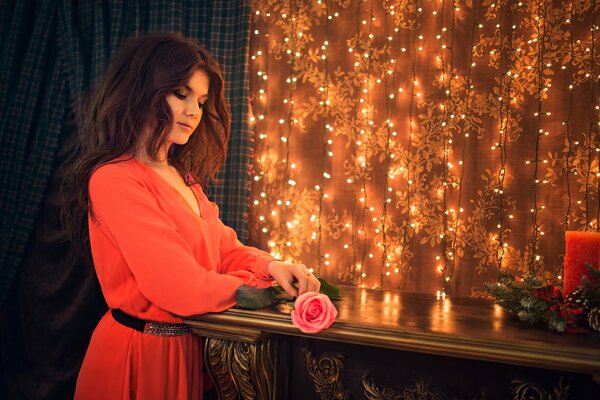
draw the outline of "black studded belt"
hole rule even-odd
[[[183,324],[174,324],[143,320],[129,315],[123,312],[119,309],[112,309],[111,312],[114,319],[121,324],[128,327],[147,334],[158,336],[180,336],[193,332],[190,326]]]

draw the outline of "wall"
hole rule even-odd
[[[252,2],[251,84],[255,145],[249,227],[251,240],[284,259],[304,263],[335,282],[370,287],[477,297],[484,296],[483,283],[496,280],[498,268],[519,275],[530,273],[552,280],[561,280],[565,230],[598,230],[599,188],[598,78],[600,73],[600,33],[594,26],[600,22],[600,6],[591,1],[361,1],[257,0]]]

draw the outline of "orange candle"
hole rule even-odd
[[[600,269],[600,232],[566,231],[566,251],[564,261],[564,279],[563,292],[566,296],[574,289],[581,284],[581,279],[584,275],[590,278],[589,273],[585,265],[590,263],[596,270]]]

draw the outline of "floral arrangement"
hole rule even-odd
[[[518,279],[508,273],[501,272],[498,283],[486,283],[486,290],[495,297],[495,302],[510,312],[516,314],[520,320],[532,324],[544,324],[551,330],[559,332],[578,333],[600,332],[600,271],[595,270],[592,265],[586,264],[590,278],[585,275],[581,278],[581,284],[565,296],[559,287],[552,285],[542,286],[539,278],[528,276],[522,279]]]
[[[291,314],[292,323],[304,333],[316,333],[322,330],[330,327],[337,317],[337,310],[332,301],[342,300],[342,297],[339,289],[322,278],[317,277],[321,284],[320,293],[312,292],[307,292],[296,298],[290,297],[280,286],[276,285],[263,289],[258,289],[243,285],[237,290],[236,295],[237,307],[245,309],[258,309],[275,305],[280,312]]]

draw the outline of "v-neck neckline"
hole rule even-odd
[[[172,185],[163,177],[151,167],[143,162],[134,158],[132,158],[136,163],[141,164],[144,168],[148,170],[161,181],[173,191],[181,200],[187,207],[192,214],[201,220],[203,220],[203,211],[198,197],[195,190],[191,186],[187,186],[191,191],[198,208],[198,214],[184,196]]]

